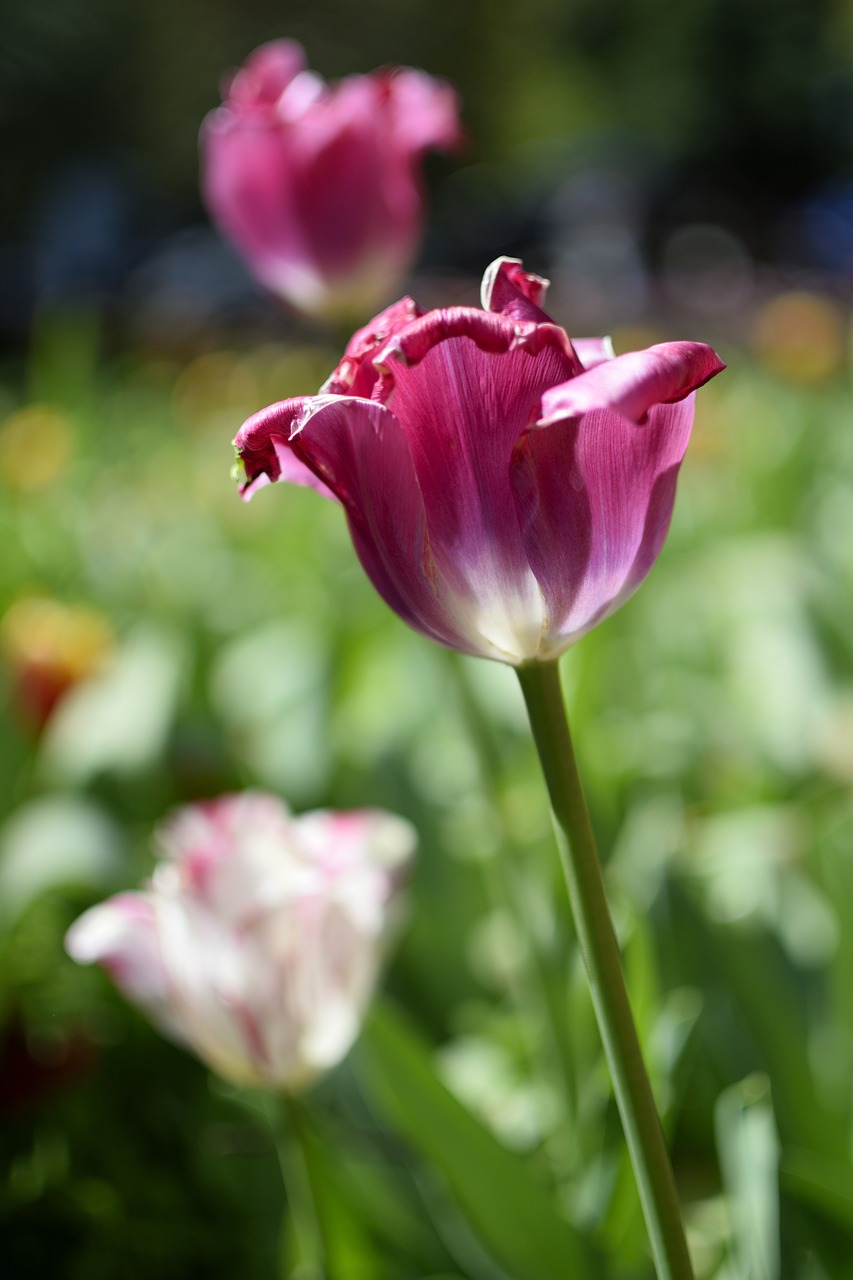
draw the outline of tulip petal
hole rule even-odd
[[[297,828],[280,798],[251,790],[179,809],[159,830],[157,845],[162,859],[153,877],[153,888],[174,893],[175,886],[209,908],[220,919],[246,923],[260,912],[303,892],[310,878],[295,846]],[[241,849],[240,859],[232,857],[235,846]]]
[[[458,146],[463,136],[459,121],[459,97],[449,82],[435,79],[421,70],[410,68],[400,68],[392,73],[388,80],[389,105],[395,145],[414,158],[431,148],[450,150]]]
[[[66,933],[65,944],[68,954],[80,964],[100,964],[130,999],[134,1001],[163,1031],[184,1042],[188,1037],[172,1009],[170,984],[159,941],[154,897],[150,894],[129,892],[117,895],[108,901],[91,908],[75,921]]]
[[[370,399],[379,375],[372,358],[386,346],[393,337],[421,316],[424,312],[412,298],[404,297],[381,312],[367,325],[357,331],[347,344],[342,360],[321,389],[321,393],[355,396]]]
[[[550,282],[542,277],[525,271],[520,259],[501,257],[491,263],[484,274],[481,286],[481,303],[484,311],[502,314],[511,319],[536,323],[553,323],[551,317],[541,308]]]
[[[679,401],[711,379],[725,367],[713,350],[704,344],[692,342],[670,342],[603,361],[562,385],[552,387],[542,396],[542,413],[537,425],[543,427],[559,421],[576,420],[590,412],[611,411],[636,423],[644,423],[650,407],[655,404],[669,404]]]
[[[171,1010],[185,1037],[203,1058],[226,1078],[250,1084],[263,1078],[266,1054],[261,1028],[254,1010],[268,1008],[270,977],[266,972],[252,932],[236,928],[182,889],[173,893],[158,891],[150,895],[155,910],[158,939],[169,981]]]
[[[328,94],[328,87],[322,77],[309,70],[302,70],[288,85],[276,103],[276,115],[283,122],[292,123],[299,120]]]
[[[241,495],[248,500],[264,484],[282,479],[295,483],[328,491],[316,475],[295,457],[286,474],[282,474],[282,460],[276,441],[287,440],[295,423],[303,417],[312,397],[299,397],[279,402],[252,416],[243,425],[233,441],[246,477],[240,487]]]
[[[223,88],[223,96],[227,96],[233,104],[244,106],[272,106],[279,100],[288,87],[305,69],[305,52],[298,42],[286,38],[269,42],[257,48],[247,59],[243,67],[236,71]]]
[[[355,549],[374,586],[389,606],[416,629],[444,643],[470,651],[472,646],[454,622],[458,607],[436,566],[427,532],[423,500],[409,445],[395,415],[378,402],[347,397],[321,396],[277,404],[248,420],[236,439],[250,482],[262,470],[274,480],[284,478],[279,458],[290,450],[345,507]]]
[[[527,321],[514,321],[509,317],[468,307],[457,306],[428,312],[402,330],[374,358],[374,362],[383,374],[390,390],[396,378],[395,369],[417,364],[438,345],[453,338],[468,338],[483,352],[502,354],[520,347],[533,356],[548,348],[563,359],[559,373],[564,380],[582,371],[582,367],[564,330],[552,323],[535,323]]]
[[[542,621],[542,597],[532,576],[513,511],[509,474],[513,449],[545,389],[573,373],[573,353],[566,351],[561,330],[546,324],[530,329],[535,341],[528,346],[518,343],[518,328],[503,317],[463,308],[430,313],[404,330],[379,358],[386,369],[386,392],[408,440],[428,516],[430,544],[439,569],[459,597],[468,601],[469,630],[480,636],[480,650],[497,651],[504,661],[520,661],[522,655],[537,647]]]
[[[588,370],[600,364],[615,358],[615,352],[611,338],[607,337],[581,338],[572,338],[572,344],[584,370]]]
[[[262,117],[238,117],[224,106],[205,117],[200,134],[202,184],[205,201],[220,228],[245,256],[264,286],[289,296],[300,296],[300,290],[309,301],[318,298],[325,289],[309,251],[305,230],[297,215],[293,187],[283,160],[280,129]]]
[[[652,407],[643,428],[607,409],[596,409],[579,419],[529,431],[520,440],[512,466],[512,483],[525,549],[546,601],[547,625],[540,658],[555,656],[620,605],[642,582],[660,552],[671,518],[678,470],[688,442],[693,418],[693,395],[677,404]]]
[[[378,127],[383,115],[381,84],[369,77],[353,77],[345,81],[290,133],[290,179],[295,215],[304,235],[311,261],[319,265],[330,286],[391,252],[396,264],[393,274],[397,277],[413,250],[419,230],[420,195],[408,164],[392,167],[385,158],[390,145],[387,128]],[[341,192],[350,192],[350,198],[341,199]]]

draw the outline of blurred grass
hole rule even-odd
[[[75,628],[65,613],[47,650],[23,636],[4,648],[0,852],[0,1149],[10,1176],[0,1198],[0,1231],[13,1274],[34,1277],[273,1276],[281,1195],[265,1129],[185,1054],[161,1042],[92,971],[78,970],[62,953],[62,932],[83,906],[147,873],[149,830],[171,804],[254,784],[279,790],[295,808],[378,804],[409,816],[421,832],[421,853],[387,986],[429,1046],[444,1084],[551,1188],[564,1216],[614,1259],[612,1277],[648,1277],[643,1230],[578,961],[571,945],[543,794],[511,671],[450,656],[407,630],[374,595],[354,558],[340,511],[305,490],[268,489],[243,506],[229,477],[229,440],[244,416],[271,400],[317,388],[335,355],[312,346],[103,357],[99,332],[85,312],[43,315],[31,360],[0,380],[0,617],[32,597],[94,612],[111,641],[90,665],[67,666]],[[853,443],[848,372],[724,351],[731,369],[702,392],[670,539],[644,590],[564,660],[570,708],[644,1042],[674,1152],[701,1276],[745,1280],[777,1274],[804,1280],[853,1276],[853,1001],[850,978],[853,955]],[[465,1216],[413,1132],[389,1135],[348,1064],[316,1090],[322,1133],[335,1153],[334,1196],[373,1242],[389,1280],[435,1274],[491,1278],[514,1273]],[[32,684],[56,697],[46,716],[33,715]],[[762,1178],[742,1200],[752,1158]],[[751,1245],[744,1236],[750,1213],[762,1229]]]

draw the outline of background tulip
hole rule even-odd
[[[342,502],[361,563],[384,600],[414,628],[454,649],[516,665],[553,659],[624,602],[645,578],[661,549],[671,519],[677,474],[691,431],[695,390],[725,367],[709,346],[675,341],[617,357],[603,339],[573,343],[540,307],[548,284],[512,259],[500,259],[487,270],[483,283],[483,311],[460,306],[422,314],[408,299],[388,309],[354,337],[321,395],[284,400],[246,421],[235,441],[246,471],[245,496],[272,479],[310,484]]]
[[[9,673],[16,701],[24,719],[37,731],[44,728],[56,706],[71,688],[103,669],[112,653],[114,637],[107,619],[96,611],[85,606],[68,606],[57,600],[41,596],[24,596],[13,603],[0,620],[0,656]]]
[[[276,796],[250,792],[180,809],[159,833],[162,859],[146,892],[123,893],[85,913],[69,930],[65,946],[76,961],[101,963],[125,995],[141,1007],[161,1030],[191,1047],[222,1076],[239,1083],[259,1083],[291,1091],[302,1087],[342,1058],[353,1041],[377,975],[383,935],[402,864],[414,850],[414,834],[407,822],[379,811],[313,812],[294,819]]]
[[[211,214],[262,283],[302,311],[329,318],[367,312],[391,293],[413,259],[420,238],[422,203],[419,165],[427,149],[453,147],[460,138],[455,90],[420,71],[406,68],[350,77],[331,87],[305,67],[303,49],[294,41],[280,40],[258,48],[226,87],[224,106],[208,115],[201,132],[202,187]]]

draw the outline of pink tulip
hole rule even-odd
[[[224,105],[207,116],[201,131],[202,187],[211,214],[262,283],[302,311],[325,318],[368,313],[393,291],[410,265],[419,244],[423,203],[419,169],[423,155],[431,148],[451,148],[460,141],[457,98],[451,86],[414,69],[381,70],[365,76],[352,76],[331,87],[305,67],[304,52],[298,43],[283,39],[258,48],[227,85]]]
[[[672,514],[677,474],[689,439],[695,390],[725,367],[709,346],[674,341],[615,358],[606,339],[572,341],[540,308],[548,282],[524,272],[518,260],[502,258],[486,270],[482,309],[455,307],[423,314],[409,298],[395,304],[352,338],[342,361],[319,395],[282,401],[248,419],[235,440],[245,471],[244,496],[275,479],[311,485],[344,505],[357,555],[381,597],[413,628],[451,648],[516,665],[553,659],[621,605],[645,579],[661,549]]]
[[[102,964],[125,995],[142,1009],[162,1031],[190,1047],[222,1076],[238,1083],[259,1083],[293,1092],[342,1059],[354,1039],[377,976],[388,913],[402,866],[414,849],[414,834],[407,822],[379,811],[313,812],[294,819],[276,796],[250,792],[180,809],[160,831],[162,858],[146,891],[123,893],[86,912],[69,930],[65,945],[75,961]]]

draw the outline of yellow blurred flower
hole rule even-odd
[[[805,291],[793,291],[778,295],[763,306],[758,314],[755,330],[755,351],[758,358],[771,372],[786,380],[807,383],[821,382],[837,374],[844,365],[846,340],[844,318],[835,301],[816,293]]]
[[[221,430],[225,424],[232,435],[242,415],[257,403],[258,385],[250,370],[244,366],[235,354],[225,351],[207,353],[193,360],[179,375],[173,390],[173,411],[179,423],[193,430]]]
[[[23,493],[33,492],[50,487],[61,478],[72,456],[74,449],[73,429],[67,417],[56,407],[46,404],[30,404],[11,414],[0,426],[0,477],[10,489]]]

